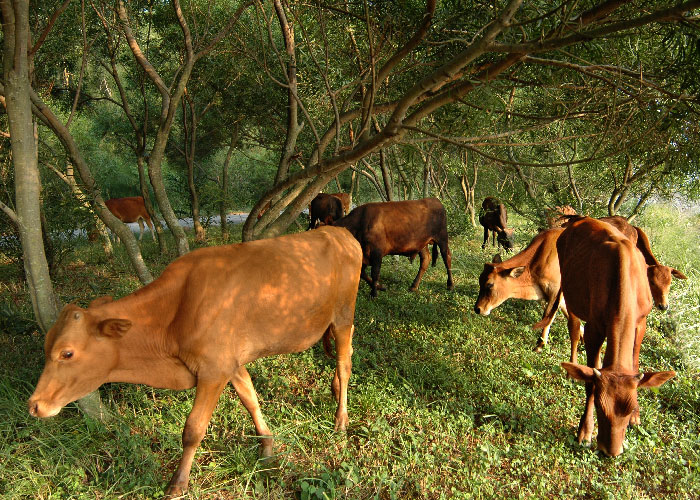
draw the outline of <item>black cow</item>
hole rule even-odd
[[[489,231],[492,231],[492,243],[495,247],[497,239],[499,249],[501,245],[508,251],[513,249],[514,244],[513,235],[513,230],[507,227],[507,212],[505,206],[493,197],[486,197],[482,204],[482,210],[479,216],[479,222],[484,228],[484,237],[482,249],[485,249],[488,238]]]
[[[361,244],[363,252],[363,262],[361,276],[371,287],[371,297],[377,297],[377,290],[384,289],[379,283],[379,278],[382,258],[387,255],[402,255],[413,259],[416,255],[420,255],[420,265],[418,273],[410,288],[411,292],[417,290],[421,279],[428,266],[430,256],[428,245],[433,243],[433,266],[436,266],[438,246],[447,270],[447,288],[451,290],[454,288],[451,270],[451,253],[449,249],[445,209],[440,201],[434,197],[426,199],[394,202],[370,203],[357,207],[346,216],[334,222],[333,225],[347,228]],[[366,275],[366,265],[372,265],[371,279]]]
[[[315,228],[319,224],[324,224],[328,225],[341,218],[344,214],[343,205],[340,199],[334,195],[323,193],[319,193],[312,201],[309,208],[310,220],[308,230]]]

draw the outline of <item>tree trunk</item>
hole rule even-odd
[[[139,176],[140,191],[144,200],[144,204],[155,229],[161,255],[167,254],[168,250],[163,228],[159,218],[156,213],[151,202],[144,165],[144,159],[143,155],[139,153],[137,156],[137,165]]]
[[[221,221],[220,225],[222,242],[227,243],[230,237],[227,223],[228,201],[228,178],[230,161],[234,151],[234,147],[238,140],[238,123],[234,124],[234,128],[225,160],[222,166],[221,181],[221,199],[219,208]]]
[[[381,169],[384,186],[387,201],[393,201],[393,190],[391,180],[386,163],[386,157],[383,149],[379,151],[380,157],[380,169]]]
[[[29,47],[28,1],[13,1],[3,0],[1,5],[3,18],[3,49],[5,93],[13,161],[15,172],[15,184],[16,210],[23,255],[26,278],[35,316],[42,331],[46,332],[51,327],[58,315],[58,308],[51,281],[42,238],[42,229],[40,209],[40,180],[29,90],[30,85],[28,53]]]

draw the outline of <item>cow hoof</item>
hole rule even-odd
[[[265,438],[261,438],[260,448],[259,453],[261,459],[267,459],[273,456],[273,440],[272,436]]]
[[[533,351],[537,353],[541,353],[543,350],[546,344],[540,340],[539,340],[536,345],[533,349]]]
[[[453,289],[455,288],[453,283],[449,283],[447,286],[447,290],[451,291],[455,290]]]
[[[335,423],[335,428],[334,426],[335,431],[346,431],[348,424],[348,418],[347,414],[344,414],[336,416]]]
[[[416,286],[411,286],[409,289],[410,292],[416,292],[418,291],[418,287]]]
[[[378,284],[377,286],[377,290],[380,291],[386,291],[386,287],[384,285]]]
[[[187,490],[186,486],[171,484],[166,490],[163,498],[167,500],[173,500],[178,498],[182,498],[186,494]]]

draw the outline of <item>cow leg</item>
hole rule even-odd
[[[484,227],[484,236],[482,245],[482,249],[485,249],[488,239],[488,233],[489,231],[487,227]]]
[[[228,381],[228,376],[221,377],[207,378],[200,376],[197,382],[194,404],[185,424],[182,435],[183,453],[177,469],[173,475],[166,490],[166,497],[182,495],[187,489],[192,462],[197,448],[204,436],[208,425],[219,398]]]
[[[420,262],[418,273],[411,286],[409,289],[411,291],[417,291],[421,280],[423,275],[427,269],[429,265],[430,258],[430,254],[427,246],[420,250],[419,254]]]
[[[345,431],[348,425],[347,402],[347,389],[352,367],[352,339],[354,331],[354,324],[346,327],[339,327],[334,330],[336,357],[336,369],[332,385],[332,390],[338,405],[335,417],[335,430]]]
[[[139,242],[142,241],[143,234],[145,230],[145,226],[143,221],[140,217],[139,219],[138,217],[137,222],[139,226]]]
[[[236,371],[231,381],[241,402],[249,413],[253,421],[257,434],[260,438],[261,449],[259,454],[263,457],[270,457],[273,453],[273,442],[272,435],[264,420],[259,404],[256,392],[253,385],[249,374],[245,366],[241,366]]]
[[[452,255],[448,245],[447,239],[438,243],[440,251],[447,273],[447,290],[453,290],[454,288],[453,278],[451,270],[451,265]]]
[[[570,353],[570,363],[577,363],[577,353],[579,341],[583,337],[583,333],[581,325],[581,320],[573,314],[569,314],[567,319],[567,323],[570,339],[571,352]]]
[[[382,260],[382,256],[380,252],[373,249],[370,253],[370,264],[372,268],[371,275],[371,285],[372,289],[370,293],[371,297],[377,297],[377,290],[379,290],[379,279]],[[381,288],[382,290],[385,288]]]
[[[590,443],[591,441],[594,428],[594,416],[595,410],[593,390],[593,382],[585,382],[586,401],[583,414],[580,420],[577,439],[579,443]],[[599,367],[600,352],[604,337],[597,332],[596,333],[588,322],[585,327],[584,341],[587,357],[587,365],[590,367]]]
[[[536,346],[533,350],[534,352],[541,353],[543,349],[548,343],[548,338],[550,329],[556,315],[556,311],[555,311],[548,323],[544,327],[541,334],[540,338],[537,342]],[[542,320],[540,321],[544,320],[547,315],[547,311],[552,307],[553,307],[553,303],[557,300],[558,291],[556,291],[550,295],[544,309]]]
[[[153,242],[156,242],[156,238],[154,224],[149,220],[147,223],[151,231]]]
[[[639,357],[641,345],[646,332],[646,318],[643,318],[638,324],[635,333],[635,340],[633,354],[634,369],[636,373],[639,373]],[[633,411],[630,420],[630,425],[639,425],[641,422],[639,407],[638,405]]]

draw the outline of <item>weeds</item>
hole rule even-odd
[[[443,265],[428,270],[418,293],[407,292],[418,264],[386,257],[381,273],[389,289],[371,302],[366,284],[359,285],[352,376],[349,389],[350,424],[347,434],[333,432],[334,402],[330,390],[334,367],[319,345],[303,353],[258,360],[249,366],[267,422],[275,434],[277,455],[273,461],[259,461],[252,422],[230,388],[222,395],[192,469],[190,498],[215,499],[246,498],[264,499],[549,498],[587,498],[684,499],[697,497],[700,486],[700,400],[698,315],[700,254],[696,235],[686,230],[667,235],[667,218],[679,226],[678,217],[649,213],[638,223],[647,230],[660,261],[681,269],[690,279],[673,283],[669,312],[652,311],[641,358],[643,369],[675,369],[679,376],[659,390],[640,392],[642,425],[627,432],[627,452],[613,460],[575,443],[575,429],[583,409],[584,387],[564,378],[558,364],[568,359],[568,337],[564,320],[555,321],[549,349],[539,355],[531,351],[539,334],[528,326],[540,319],[541,303],[508,300],[485,319],[472,313],[480,268],[495,252],[481,250],[479,237],[452,236],[456,292],[446,291]],[[192,404],[193,391],[177,392],[123,384],[106,384],[100,392],[119,418],[106,426],[86,418],[71,404],[53,419],[30,419],[25,405],[43,365],[42,338],[11,318],[23,318],[31,308],[18,287],[1,287],[0,322],[0,497],[9,499],[158,498],[181,455],[180,432]],[[75,249],[68,278],[56,281],[60,297],[84,304],[97,295],[122,296],[139,286],[119,250],[111,265],[93,247],[83,244]],[[144,253],[157,275],[167,261],[157,256],[157,246],[144,242]],[[3,279],[17,271],[0,266]],[[528,237],[523,230],[518,243],[525,244]],[[663,231],[651,226],[657,219]]]

